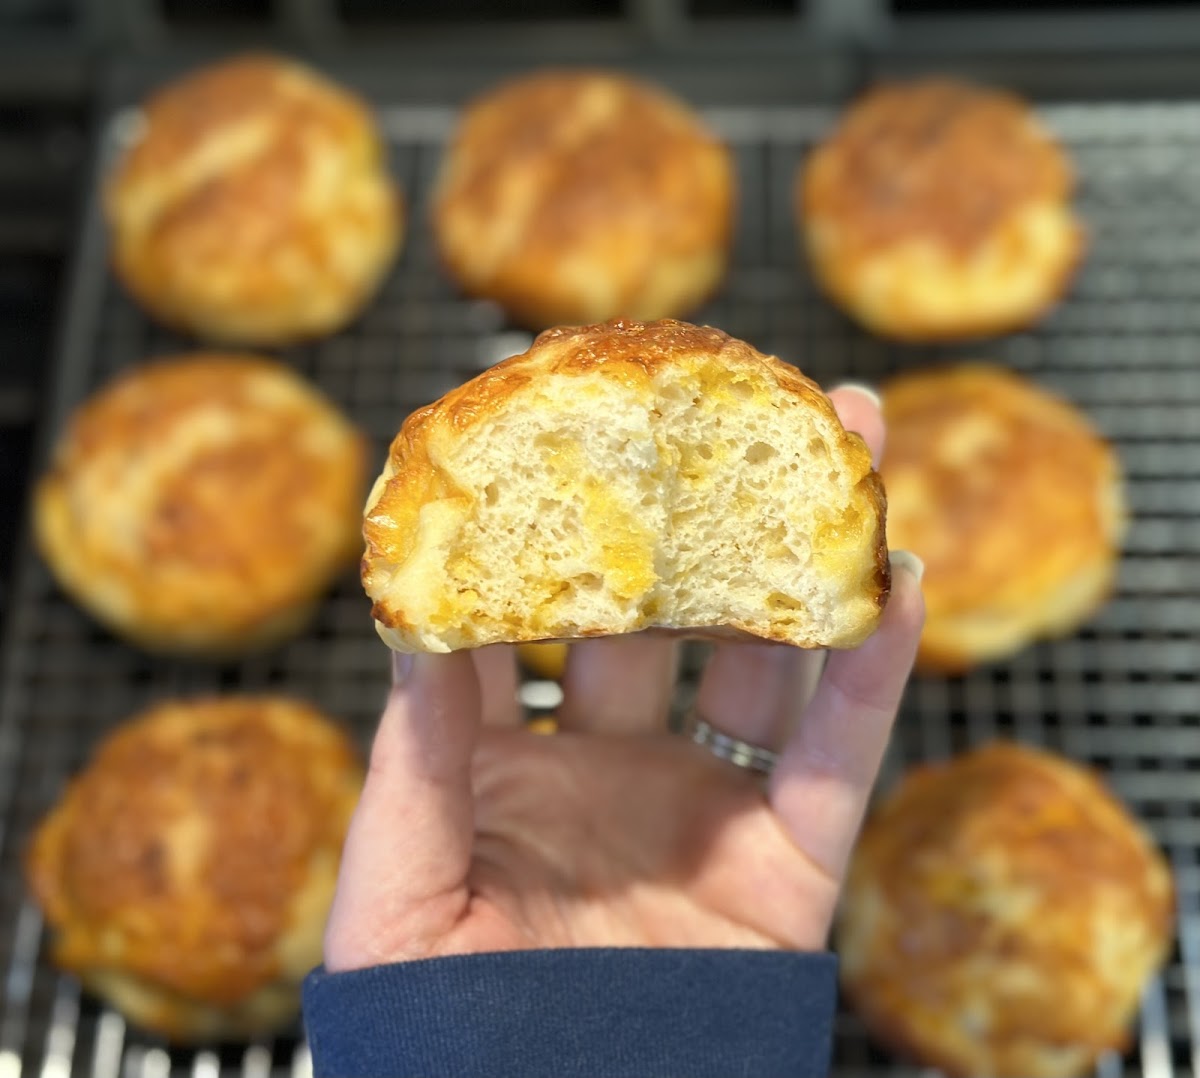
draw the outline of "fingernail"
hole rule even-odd
[[[905,550],[895,550],[889,552],[890,564],[893,572],[902,571],[910,573],[918,583],[922,580],[925,568],[923,560],[912,552]]]
[[[402,687],[411,675],[414,664],[414,657],[411,653],[392,652],[392,684],[394,689]]]
[[[844,383],[835,388],[840,391],[854,391],[866,397],[878,408],[882,409],[882,402],[878,393],[872,387],[859,383]]]

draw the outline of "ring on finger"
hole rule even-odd
[[[735,766],[761,776],[769,775],[778,762],[779,754],[769,749],[732,736],[719,730],[693,710],[685,717],[682,732],[689,740],[705,749],[714,756]]]

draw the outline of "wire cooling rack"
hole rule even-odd
[[[1079,203],[1092,235],[1088,260],[1066,303],[1038,329],[964,352],[1005,362],[1079,403],[1117,446],[1128,476],[1133,520],[1113,601],[1075,637],[1030,648],[1011,660],[958,679],[918,679],[910,686],[888,761],[885,782],[914,760],[936,758],[999,734],[1041,743],[1099,767],[1162,843],[1174,866],[1179,896],[1178,938],[1168,966],[1147,990],[1130,1054],[1101,1062],[1101,1078],[1200,1078],[1200,377],[1200,104],[1050,107],[1043,114],[1074,154],[1082,181]],[[0,658],[0,1076],[303,1076],[310,1064],[299,1030],[270,1040],[193,1052],[169,1049],[101,1007],[47,962],[43,925],[25,896],[19,862],[29,831],[100,736],[130,714],[162,696],[205,690],[284,690],[312,700],[367,739],[383,698],[388,668],[356,580],[348,578],[330,595],[308,633],[263,656],[220,667],[150,658],[108,636],[64,599],[25,545]],[[378,458],[405,414],[528,343],[489,305],[460,298],[437,268],[426,221],[428,191],[454,114],[446,108],[384,109],[396,173],[408,194],[413,219],[404,255],[372,308],[346,332],[286,354],[345,408],[374,439]],[[798,256],[790,193],[797,164],[832,118],[826,109],[709,110],[736,153],[741,195],[734,267],[719,297],[697,317],[796,363],[826,385],[847,379],[877,381],[896,369],[953,357],[953,351],[892,346],[859,331],[818,296]],[[121,292],[109,275],[95,182],[83,225],[47,434],[57,429],[72,406],[121,368],[193,345],[152,325]],[[900,1064],[872,1045],[848,1013],[836,1025],[835,1074],[863,1078],[930,1074]],[[97,176],[133,119],[121,113],[108,125]]]

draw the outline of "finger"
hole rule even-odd
[[[675,683],[677,645],[673,638],[649,634],[631,634],[580,641],[571,646],[563,679],[564,700],[558,714],[559,730],[611,733],[636,733],[661,731],[665,726]]]
[[[764,748],[775,749],[783,744],[816,686],[826,653],[775,644],[728,643],[718,645],[705,667],[694,706],[699,716],[722,732]]]
[[[499,644],[476,649],[470,652],[475,665],[481,688],[482,708],[482,720],[485,725],[515,727],[522,723],[522,710],[518,697],[518,681],[515,649],[512,645]]]
[[[330,971],[352,969],[429,954],[433,944],[455,925],[467,906],[466,882],[474,836],[471,760],[481,721],[480,690],[475,668],[468,651],[443,655],[393,655],[394,680],[373,745],[366,782],[345,843],[336,894],[325,935],[325,962]]]
[[[884,448],[885,432],[879,396],[869,387],[857,384],[846,384],[830,391],[829,396],[845,429],[860,434],[866,443],[872,455],[873,465],[877,468]]]
[[[773,748],[783,743],[812,695],[824,664],[824,653],[771,645],[732,643],[718,645],[705,669],[695,704],[700,716],[723,732],[762,747]],[[878,397],[868,387],[850,384],[833,389],[829,395],[845,428],[862,434],[877,465],[883,447],[884,431]]]
[[[789,833],[805,854],[834,880],[841,879],[885,750],[903,690],[912,666],[924,618],[924,608],[919,581],[923,566],[913,554],[892,553],[893,582],[891,597],[875,633],[859,649],[831,653],[816,693],[774,770],[769,787],[771,803]]]

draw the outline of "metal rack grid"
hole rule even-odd
[[[1079,402],[1117,445],[1129,478],[1133,523],[1114,600],[1083,632],[958,679],[917,679],[908,692],[885,774],[999,734],[1039,742],[1100,767],[1166,848],[1176,871],[1180,906],[1177,943],[1169,965],[1148,991],[1130,1056],[1103,1061],[1101,1078],[1200,1078],[1200,428],[1200,105],[1062,106],[1044,111],[1077,160],[1082,181],[1080,205],[1091,231],[1091,255],[1068,300],[1041,328],[968,350],[1009,364]],[[0,698],[0,1076],[302,1075],[310,1066],[298,1035],[198,1052],[174,1051],[126,1026],[48,964],[40,918],[24,896],[19,863],[26,836],[98,738],[129,714],[161,696],[208,689],[285,690],[311,699],[367,738],[383,697],[388,666],[355,580],[342,581],[307,634],[268,654],[219,667],[151,659],[111,638],[63,598],[28,547],[21,556],[3,654]],[[374,439],[379,455],[404,414],[527,343],[490,305],[461,299],[437,269],[425,219],[426,197],[454,112],[439,108],[392,108],[381,114],[413,213],[408,246],[384,290],[363,318],[342,334],[289,352],[288,357],[346,408]],[[876,340],[854,327],[818,296],[798,257],[790,195],[796,166],[832,116],[825,109],[712,109],[707,114],[735,150],[742,194],[734,266],[722,293],[697,317],[797,363],[827,385],[846,379],[877,381],[895,369],[954,356],[953,351],[908,349]],[[94,183],[70,299],[49,427],[55,430],[78,400],[124,366],[192,345],[150,324],[110,279]],[[835,1073],[842,1076],[918,1075],[870,1045],[850,1014],[836,1026]],[[111,123],[100,168],[119,142],[129,116]]]

